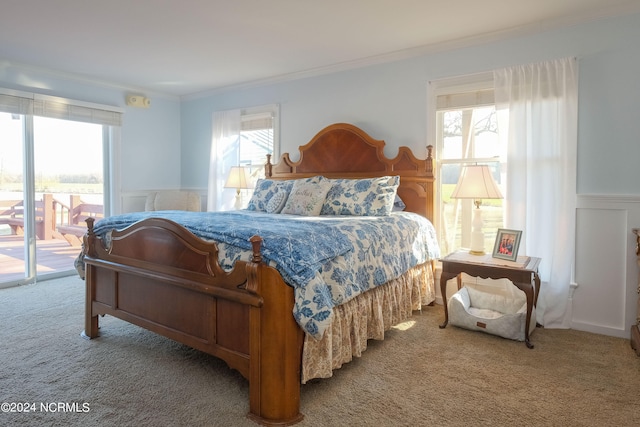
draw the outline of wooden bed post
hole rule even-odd
[[[272,170],[273,164],[272,166],[271,159],[272,155],[270,154],[266,154],[267,160],[265,164],[265,177],[269,178],[270,177],[272,176]]]
[[[249,418],[263,425],[292,425],[302,420],[303,416],[300,412],[300,394],[303,332],[292,315],[294,300],[293,288],[285,284],[277,271],[263,263],[260,251],[262,239],[255,235],[251,240],[253,248],[253,261],[247,264],[247,289],[263,297],[264,303],[259,307],[250,308],[250,396],[250,407]]]
[[[81,335],[83,338],[90,339],[98,337],[98,316],[93,314],[93,302],[95,298],[95,281],[93,265],[85,264],[85,285],[86,289],[85,294],[85,329]],[[84,238],[84,246],[83,251],[84,255],[95,256],[95,249],[96,237],[93,229],[95,218],[87,218],[86,222],[88,229],[87,233]]]

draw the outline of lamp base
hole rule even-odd
[[[467,252],[471,255],[474,255],[479,256],[487,254],[483,251],[473,250],[469,250],[469,252]]]
[[[234,206],[235,210],[242,210],[243,200],[241,193],[241,189],[237,189]]]
[[[473,220],[472,225],[471,242],[470,249],[469,253],[473,255],[484,255],[485,251],[484,250],[484,239],[485,237],[483,231],[482,232],[483,226],[482,211],[480,208],[480,203],[476,202],[476,209],[474,209]]]

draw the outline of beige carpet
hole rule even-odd
[[[625,426],[640,425],[640,361],[626,340],[568,330],[536,330],[531,337],[536,349],[530,350],[522,343],[451,327],[441,330],[442,310],[439,306],[426,308],[410,321],[389,332],[384,342],[372,342],[362,357],[336,371],[333,378],[314,381],[302,387],[302,411],[306,417],[298,426]],[[245,416],[248,409],[248,383],[218,360],[108,316],[101,320],[101,337],[90,342],[78,336],[83,327],[83,283],[77,278],[64,278],[23,287],[0,290],[0,402],[36,403],[36,413],[0,413],[1,426],[254,426]],[[40,402],[55,411],[42,412]]]

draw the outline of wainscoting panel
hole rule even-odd
[[[640,196],[592,195],[579,195],[577,201],[577,218],[575,276],[576,287],[572,294],[570,310],[572,314],[571,327],[580,330],[627,338],[636,315],[637,288],[638,272],[635,253],[635,237],[631,230],[640,226]]]

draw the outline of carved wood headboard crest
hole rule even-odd
[[[295,179],[319,175],[329,178],[364,178],[395,175],[400,176],[400,183],[397,193],[406,205],[406,210],[423,215],[433,222],[434,216],[434,183],[432,146],[427,146],[427,158],[423,160],[417,158],[407,146],[401,146],[395,158],[389,159],[384,154],[385,141],[374,139],[361,129],[351,124],[339,123],[328,126],[320,131],[306,144],[299,147],[299,161],[293,162],[288,153],[283,154],[278,164],[272,164],[269,155],[265,168],[265,177],[273,179]]]

